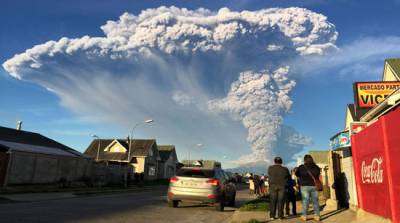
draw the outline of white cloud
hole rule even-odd
[[[278,51],[283,49],[285,47],[281,45],[279,45],[271,44],[267,46],[267,51]]]
[[[177,104],[182,105],[188,105],[194,103],[194,99],[190,96],[184,93],[179,91],[180,92],[175,92],[172,97],[172,98]]]
[[[297,58],[298,61],[294,62],[295,66],[294,69],[298,72],[306,74],[313,73],[321,73],[332,74],[329,70],[335,70],[335,75],[338,75],[344,79],[349,78],[361,80],[378,80],[381,78],[383,67],[382,67],[384,59],[389,58],[398,58],[400,54],[400,37],[391,36],[387,37],[377,37],[373,38],[369,37],[364,37],[348,43],[340,47],[340,49],[325,56],[301,58]]]
[[[249,131],[248,140],[257,159],[266,161],[270,160],[274,149],[271,144],[279,142],[278,134],[285,113],[290,109],[292,102],[289,94],[294,85],[288,74],[288,59],[324,54],[337,50],[335,44],[337,33],[334,25],[328,22],[326,16],[301,8],[273,8],[264,10],[235,12],[223,7],[216,13],[205,9],[191,10],[172,7],[161,7],[154,9],[147,9],[136,15],[125,13],[116,21],[109,21],[100,28],[105,32],[105,37],[92,37],[86,36],[74,39],[65,37],[57,41],[50,41],[33,47],[3,63],[3,68],[15,78],[31,81],[44,87],[60,97],[62,105],[84,116],[92,116],[109,123],[117,123],[125,128],[135,121],[151,117],[158,120],[159,126],[157,137],[162,137],[176,141],[221,138],[228,137],[232,124],[219,125],[221,118],[207,110],[208,106],[217,110],[230,112],[238,118]],[[226,149],[237,146],[232,142],[224,142]],[[240,154],[244,154],[248,151],[244,149]],[[226,92],[232,83],[231,91]]]

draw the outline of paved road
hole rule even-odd
[[[123,193],[107,195],[51,200],[32,202],[4,203],[0,203],[0,222],[81,222],[114,222],[155,223],[174,222],[178,223],[189,222],[197,222],[218,223],[223,222],[233,214],[235,208],[228,208],[223,212],[219,212],[215,211],[214,207],[191,204],[184,204],[177,208],[171,208],[167,207],[166,198],[166,187],[159,187],[153,191],[127,193]],[[243,187],[237,194],[237,207],[247,200],[251,199]]]

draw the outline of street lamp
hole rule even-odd
[[[125,187],[129,186],[128,185],[128,167],[131,157],[130,158],[131,151],[131,147],[133,135],[133,133],[136,127],[137,127],[144,124],[149,124],[155,121],[153,119],[149,119],[142,122],[136,123],[133,127],[130,132],[129,139],[128,155],[127,158],[127,165],[125,169],[125,177],[124,175]]]
[[[129,164],[130,160],[131,146],[132,143],[133,133],[136,127],[140,126],[140,125],[153,123],[154,121],[153,119],[149,119],[147,120],[146,120],[142,122],[136,123],[131,130],[129,137],[129,144],[127,161]]]
[[[101,141],[99,137],[97,135],[93,134],[91,136],[96,139],[98,140],[98,145],[96,158],[96,162],[98,162],[99,157],[99,153]]]

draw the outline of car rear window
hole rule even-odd
[[[214,176],[214,170],[195,169],[181,169],[177,171],[177,176],[186,177],[207,178],[213,178]]]

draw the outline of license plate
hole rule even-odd
[[[186,186],[193,187],[198,186],[198,183],[193,181],[185,181],[184,184]]]

